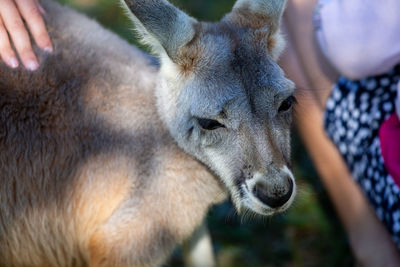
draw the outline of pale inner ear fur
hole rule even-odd
[[[279,29],[275,34],[269,37],[269,39],[268,50],[273,60],[277,61],[279,57],[282,53],[284,50],[286,46],[286,41],[284,37],[281,33]]]

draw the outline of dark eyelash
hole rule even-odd
[[[291,96],[290,96],[282,102],[280,108],[279,106],[278,112],[283,112],[288,110],[294,105],[292,104],[297,104],[297,100],[293,95]]]
[[[201,118],[197,118],[197,121],[198,123],[203,129],[208,130],[214,130],[220,128],[225,128],[225,126],[217,121],[216,120]]]

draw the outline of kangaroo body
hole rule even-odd
[[[176,245],[189,236],[202,221],[209,207],[225,199],[230,191],[229,182],[219,178],[222,172],[212,166],[196,152],[182,145],[182,139],[173,134],[170,121],[179,116],[168,112],[174,99],[174,94],[166,96],[164,85],[169,83],[176,67],[166,66],[175,64],[162,57],[161,72],[155,60],[104,29],[95,22],[67,8],[43,0],[47,12],[46,21],[55,49],[51,55],[36,51],[42,66],[38,71],[12,70],[1,64],[0,73],[0,266],[153,266],[161,264]],[[235,189],[238,195],[245,195],[244,187]],[[188,69],[195,67],[185,62],[179,65]],[[172,59],[175,51],[166,49]],[[165,1],[147,1],[153,3],[167,4]],[[126,1],[130,8],[136,3]],[[262,141],[254,139],[253,146]],[[246,164],[248,172],[252,168]]]

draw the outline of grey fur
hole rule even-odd
[[[160,68],[152,64],[154,60],[90,20],[69,9],[47,1],[41,1],[48,12],[46,20],[56,51],[50,55],[36,50],[42,65],[38,71],[12,70],[0,64],[0,209],[0,266],[153,266],[161,264],[177,244],[186,239],[201,222],[210,206],[223,200],[229,192],[239,212],[248,210],[265,216],[288,209],[293,200],[297,188],[290,189],[290,181],[295,182],[289,168],[291,111],[278,112],[280,106],[293,92],[293,85],[271,57],[270,36],[254,28],[224,20],[219,23],[198,23],[165,1],[128,1],[145,41],[153,45],[160,59]],[[225,127],[214,130],[205,130],[200,127],[198,118],[218,120]],[[160,10],[166,10],[169,22],[160,23]],[[234,19],[237,14],[235,9],[229,16]]]

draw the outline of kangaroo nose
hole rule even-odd
[[[289,200],[292,195],[293,189],[293,181],[287,176],[286,181],[284,186],[270,185],[261,183],[257,183],[252,190],[254,195],[261,201],[265,204],[272,208],[277,208],[282,206]]]

